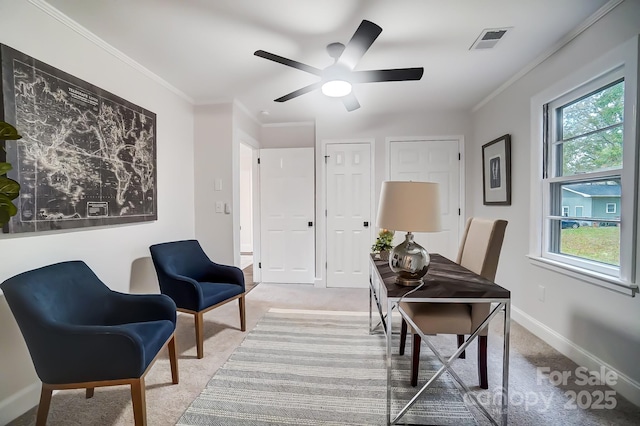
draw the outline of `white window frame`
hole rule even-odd
[[[553,201],[550,196],[551,192],[551,185],[555,183],[571,183],[579,179],[589,180],[597,177],[604,178],[608,177],[617,178],[622,175],[623,168],[569,175],[565,176],[559,169],[563,166],[555,161],[551,161],[554,157],[550,151],[555,150],[556,135],[557,129],[560,125],[556,112],[559,109],[583,97],[600,90],[609,85],[624,78],[624,68],[620,67],[614,70],[595,77],[548,103],[549,107],[548,115],[550,132],[549,151],[548,178],[543,179],[544,210],[547,218],[550,217],[551,205]],[[616,266],[549,250],[552,240],[552,234],[557,231],[557,221],[545,220],[543,224],[543,238],[545,243],[542,249],[542,257],[583,269],[619,278],[620,274],[620,268]],[[571,219],[568,206],[562,206],[561,216]]]
[[[560,80],[531,99],[531,206],[539,206],[538,210],[533,210],[530,232],[529,259],[536,265],[632,296],[638,292],[636,266],[640,261],[640,252],[636,249],[638,228],[640,227],[638,212],[638,192],[637,171],[639,166],[637,156],[638,145],[640,141],[637,118],[634,112],[638,110],[638,57],[639,37],[637,36],[606,53],[598,59]],[[543,179],[543,111],[544,106],[581,87],[588,91],[590,81],[596,85],[590,91],[597,89],[600,83],[597,79],[611,73],[619,68],[625,81],[625,92],[623,166],[621,171],[622,197],[620,212],[623,219],[620,228],[620,267],[610,268],[600,263],[549,252],[549,224],[547,219],[549,208],[550,179]],[[604,177],[611,172],[603,172]]]
[[[616,203],[606,203],[605,212],[609,214],[615,214],[616,212]],[[609,206],[610,207],[611,206],[613,207],[610,212]]]

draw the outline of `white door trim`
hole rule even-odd
[[[459,177],[460,181],[459,187],[460,193],[460,211],[458,227],[461,232],[464,228],[466,220],[466,210],[465,201],[466,197],[465,188],[465,152],[464,135],[442,135],[440,136],[412,136],[390,137],[385,137],[385,160],[384,165],[385,169],[384,180],[389,180],[390,172],[390,146],[391,142],[422,141],[447,141],[449,140],[458,142],[461,158],[461,166],[459,167],[460,173]]]
[[[234,265],[240,267],[240,202],[240,167],[239,152],[241,143],[251,148],[253,152],[252,176],[253,186],[252,202],[253,214],[253,265],[254,263],[253,277],[255,282],[260,282],[261,278],[260,271],[257,260],[260,259],[260,201],[259,194],[260,190],[259,179],[259,170],[257,162],[261,146],[260,142],[241,129],[235,129],[233,140],[232,154],[233,168],[233,191],[232,195],[233,233]]]
[[[321,140],[320,144],[316,146],[317,155],[316,160],[317,179],[316,180],[316,194],[321,194],[321,197],[317,197],[318,201],[316,215],[317,220],[316,237],[316,272],[315,287],[320,288],[327,288],[326,271],[326,266],[327,259],[326,255],[327,241],[327,219],[325,212],[327,205],[326,181],[327,177],[327,166],[325,162],[325,158],[328,144],[350,144],[365,143],[370,145],[370,178],[371,182],[370,189],[371,202],[370,211],[373,225],[369,229],[375,228],[375,217],[374,215],[377,204],[377,200],[375,197],[375,138],[360,138],[356,139],[329,139]]]

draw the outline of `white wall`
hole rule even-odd
[[[260,140],[263,148],[287,148],[310,147],[315,146],[315,122],[303,122],[301,123],[293,123],[271,124],[263,125],[260,134]]]
[[[157,114],[157,152],[158,220],[150,223],[16,235],[0,234],[0,282],[18,273],[56,262],[77,259],[84,260],[105,283],[114,290],[126,292],[158,292],[156,277],[150,261],[148,247],[153,243],[181,238],[192,238],[194,234],[193,110],[191,104],[165,87],[26,1],[0,0],[0,8],[3,21],[0,27],[0,42],[93,84]],[[0,295],[0,345],[1,349],[0,376],[0,424],[4,424],[36,404],[39,398],[39,384],[23,340],[4,297]]]
[[[233,204],[232,126],[233,108],[232,104],[219,104],[221,105],[199,106],[195,109],[194,149],[195,153],[195,227],[196,237],[209,257],[216,262],[226,264],[233,264],[234,260],[233,243],[233,214],[216,213],[215,208],[216,202]],[[216,188],[216,180],[220,186]]]
[[[512,85],[473,114],[473,137],[467,141],[467,204],[474,215],[501,218],[509,220],[496,281],[512,291],[514,318],[580,364],[596,370],[600,365],[610,366],[621,375],[617,391],[640,405],[640,365],[637,358],[640,353],[640,297],[632,298],[532,265],[526,257],[529,249],[528,232],[531,219],[530,212],[539,208],[530,203],[530,99],[568,74],[629,39],[640,32],[640,1],[625,1],[573,41]],[[511,134],[512,148],[512,206],[483,206],[482,199],[481,145],[507,133]],[[538,287],[543,283],[546,293],[544,303],[538,299]]]
[[[194,128],[195,175],[195,233],[204,250],[212,260],[219,263],[240,266],[240,144],[244,143],[255,148],[260,148],[259,138],[260,124],[248,114],[243,106],[236,102],[209,105],[203,105],[195,107]],[[229,206],[228,212],[216,212],[217,201]]]

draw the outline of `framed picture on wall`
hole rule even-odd
[[[125,224],[157,220],[156,137],[156,114],[103,89],[5,45],[0,44],[0,70],[2,77],[0,88],[0,118],[15,125],[23,138],[5,146],[7,161],[14,167],[8,174],[21,185],[19,197],[14,201],[19,211],[1,231],[13,233],[33,232]]]
[[[506,134],[482,146],[483,178],[483,201],[484,205],[511,205],[511,162],[510,135]]]

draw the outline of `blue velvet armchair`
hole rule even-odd
[[[144,378],[162,348],[168,346],[173,384],[178,384],[178,375],[174,333],[176,321],[175,303],[165,295],[139,295],[120,293],[109,289],[83,261],[68,261],[47,266],[20,274],[6,280],[0,286],[25,340],[37,374],[42,382],[42,388],[36,423],[39,426],[46,423],[53,390],[85,388],[87,398],[93,397],[95,387],[130,384],[135,424],[146,425],[146,406]]]
[[[204,313],[238,298],[239,304],[241,332],[246,330],[245,309],[245,282],[242,270],[234,266],[218,264],[210,260],[201,247],[197,240],[183,240],[152,245],[150,249],[151,255],[157,274],[161,292],[174,300],[178,311],[194,315],[197,352],[197,358],[203,358],[203,317]]]

